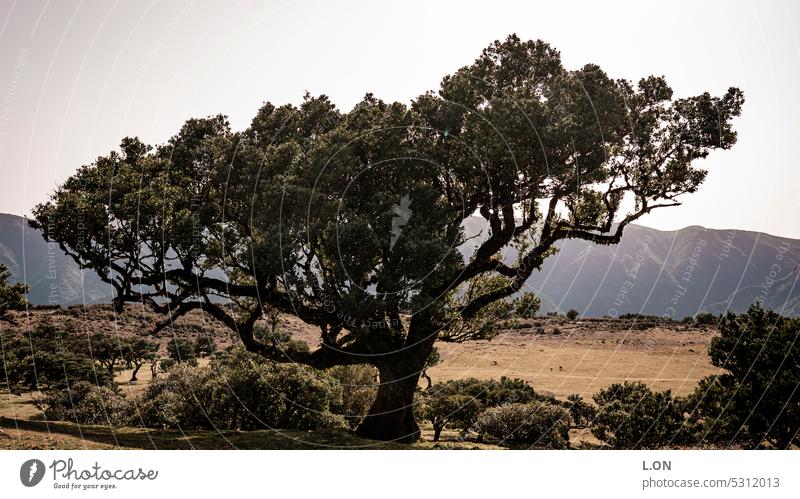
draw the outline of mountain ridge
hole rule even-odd
[[[756,300],[789,316],[800,316],[800,240],[777,236],[758,231],[731,229],[710,229],[696,225],[674,230],[660,230],[638,225],[628,225],[618,245],[605,246],[574,239],[558,242],[559,251],[544,262],[541,271],[536,272],[526,281],[525,290],[535,292],[542,300],[542,311],[577,309],[583,316],[612,316],[630,313],[664,316],[678,319],[701,312],[743,311]],[[55,244],[44,241],[40,232],[27,226],[24,217],[0,213],[0,263],[7,265],[15,281],[25,280],[30,285],[29,300],[34,305],[65,305],[107,302],[111,300],[111,288],[91,270],[82,269]],[[484,219],[470,216],[464,223],[465,235],[475,238],[459,248],[466,258],[470,257],[476,244],[489,233]],[[517,259],[514,248],[505,248],[501,256],[509,264]]]

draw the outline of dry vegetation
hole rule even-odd
[[[515,377],[526,380],[538,391],[549,392],[560,398],[576,393],[589,398],[601,388],[616,382],[639,380],[658,390],[669,389],[680,396],[691,392],[702,377],[720,372],[710,364],[706,349],[715,329],[674,324],[667,326],[658,323],[629,320],[594,319],[571,321],[560,318],[548,318],[521,322],[517,328],[503,332],[491,341],[477,341],[461,344],[439,344],[442,363],[428,371],[435,382],[468,377],[486,378]]]
[[[718,372],[709,362],[705,349],[716,330],[705,327],[691,327],[675,323],[667,325],[638,320],[584,319],[572,322],[560,316],[521,321],[491,341],[475,341],[464,343],[439,343],[441,363],[428,371],[435,382],[468,377],[486,378],[515,377],[528,381],[537,391],[551,393],[561,399],[576,392],[588,399],[601,388],[625,380],[641,380],[655,389],[670,389],[681,395],[689,393],[701,377]],[[198,449],[215,448],[409,448],[402,445],[385,444],[359,439],[350,433],[339,431],[311,432],[272,430],[249,432],[213,432],[195,431],[185,434],[179,431],[75,425],[71,423],[43,421],[30,395],[15,396],[0,391],[0,448],[93,449],[119,448]],[[6,328],[23,331],[43,321],[60,324],[79,333],[103,332],[125,336],[147,334],[161,317],[144,310],[130,309],[123,314],[115,314],[109,306],[99,305],[86,308],[38,309],[16,314],[17,325]],[[236,341],[226,328],[197,312],[187,315],[153,338],[161,343],[164,357],[166,342],[174,336],[192,339],[209,334],[222,349]],[[492,446],[458,441],[458,432],[445,430],[442,443],[431,443],[432,429],[423,425],[423,440],[411,448],[486,448]],[[294,336],[314,346],[318,340],[317,332],[294,317],[285,317],[285,326]],[[143,389],[151,379],[149,370],[141,369],[138,382],[129,383],[130,371],[119,371],[116,379],[125,392],[132,393]],[[572,430],[571,439],[576,443],[597,443],[587,430]]]

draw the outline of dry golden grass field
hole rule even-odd
[[[663,325],[641,320],[585,319],[571,322],[561,316],[522,321],[490,341],[437,344],[442,362],[428,371],[434,382],[470,377],[485,378],[511,377],[524,379],[539,392],[551,393],[562,400],[575,392],[588,399],[600,389],[616,382],[639,380],[658,390],[669,389],[680,396],[692,391],[700,378],[718,372],[709,362],[706,347],[716,331],[712,328],[687,326],[680,324]],[[90,427],[61,422],[46,422],[28,395],[19,397],[4,391],[0,393],[0,448],[278,448],[486,448],[491,446],[458,441],[456,432],[445,432],[441,443],[431,443],[432,430],[423,424],[424,441],[412,446],[384,444],[362,440],[347,432],[336,431],[316,432],[269,430],[254,432],[192,432],[186,435],[179,431],[131,428]],[[84,310],[77,308],[33,311],[18,315],[16,329],[24,330],[42,321],[50,321],[81,333],[104,332],[126,336],[147,333],[160,318],[145,311],[133,309],[117,316],[108,306],[94,306]],[[192,339],[210,333],[223,348],[236,340],[224,327],[194,312],[178,321],[155,337],[162,343],[162,356],[167,342],[173,335]],[[301,339],[314,346],[317,341],[316,331],[293,317],[285,317],[284,326],[297,339]],[[119,371],[116,379],[123,391],[132,394],[145,388],[150,379],[150,371],[144,367],[139,373],[139,381],[130,384],[130,371]],[[571,437],[574,443],[596,443],[588,430],[573,430]]]

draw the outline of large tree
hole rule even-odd
[[[731,147],[737,138],[730,121],[741,112],[742,93],[733,87],[720,98],[705,94],[676,100],[663,77],[646,77],[637,83],[609,78],[597,65],[565,70],[558,51],[542,41],[522,41],[514,35],[490,45],[475,62],[442,79],[440,90],[421,95],[410,105],[383,102],[370,93],[347,113],[337,110],[327,97],[307,95],[300,106],[263,104],[247,130],[234,133],[223,116],[190,120],[164,145],[153,148],[135,139],[124,139],[120,152],[113,152],[78,170],[43,204],[35,207],[33,223],[82,265],[93,268],[117,290],[115,305],[139,301],[166,315],[159,329],[190,310],[201,309],[234,330],[248,350],[281,361],[305,363],[319,368],[368,363],[379,369],[380,387],[370,413],[356,431],[364,437],[410,441],[420,434],[412,410],[414,390],[436,339],[486,335],[487,328],[475,323],[492,304],[519,296],[528,277],[555,251],[557,241],[574,237],[602,244],[617,244],[626,226],[656,208],[678,205],[680,195],[696,191],[707,173],[694,163],[714,149]],[[309,351],[255,338],[252,331],[267,307],[292,314],[320,329],[320,346]],[[477,215],[486,224],[481,234],[465,234],[464,221]],[[502,250],[514,246],[520,256],[514,262],[501,257]]]

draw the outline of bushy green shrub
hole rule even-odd
[[[538,401],[525,404],[516,403],[490,408],[481,413],[476,422],[476,429],[481,436],[488,437],[502,445],[514,447],[561,449],[569,448],[569,413],[558,404],[545,401]]]
[[[331,411],[344,417],[350,427],[355,429],[368,413],[370,408],[376,397],[378,388],[377,378],[378,376],[377,369],[369,365],[354,365],[350,366],[337,366],[328,370],[328,374],[338,381],[342,389],[342,403],[332,406]]]
[[[568,410],[574,426],[580,428],[589,426],[595,417],[597,412],[595,407],[585,401],[581,395],[577,394],[572,394],[567,397],[567,402],[563,404]]]
[[[574,321],[579,316],[579,312],[574,309],[570,309],[566,312],[566,316],[569,320]]]
[[[654,392],[646,385],[640,382],[627,382],[623,384],[614,384],[599,392],[593,397],[599,408],[591,426],[591,431],[597,438],[618,449],[643,449],[658,448],[681,442],[683,437],[683,418],[680,401],[673,399],[670,391]]]
[[[215,354],[217,350],[216,342],[214,340],[210,335],[206,334],[202,334],[196,338],[194,345],[194,354],[199,357],[209,357]]]
[[[486,408],[507,404],[540,401],[556,402],[553,397],[539,394],[523,380],[503,377],[499,380],[481,380],[474,378],[455,380],[435,384],[430,388],[419,393],[415,405],[417,417],[431,422],[434,428],[434,440],[437,441],[443,429],[447,426],[467,430],[473,426],[480,412]]]
[[[0,332],[0,341],[3,347],[3,368],[5,381],[13,394],[20,394],[24,392],[43,391],[65,388],[68,384],[83,381],[98,385],[110,386],[113,381],[107,370],[100,368],[89,354],[90,350],[83,337],[71,330],[63,330],[50,323],[44,322],[25,335],[8,332]]]
[[[514,309],[514,313],[517,318],[528,319],[535,317],[539,310],[541,305],[541,299],[533,293],[523,293],[513,301]]]
[[[308,367],[294,364],[277,364],[265,361],[243,351],[228,354],[223,360],[204,367],[177,365],[152,382],[139,401],[139,407],[145,426],[191,429],[231,429],[248,430],[269,428],[308,429],[345,426],[343,419],[332,412],[331,407],[341,406],[342,390],[338,382],[331,376]]]
[[[80,381],[62,389],[49,391],[35,401],[36,405],[43,411],[46,418],[50,420],[57,420],[74,422],[80,424],[105,425],[127,425],[133,416],[132,403],[120,394],[105,386],[98,386],[84,381]]]
[[[178,363],[186,363],[190,365],[197,365],[196,353],[194,344],[190,340],[179,338],[172,338],[167,345],[167,351],[170,359],[171,359]]]
[[[434,433],[433,441],[439,441],[442,431],[447,425],[464,430],[470,429],[485,406],[475,396],[467,394],[463,389],[463,385],[456,382],[448,382],[434,385],[424,392],[420,392],[415,403],[415,413],[418,418],[432,422]]]

